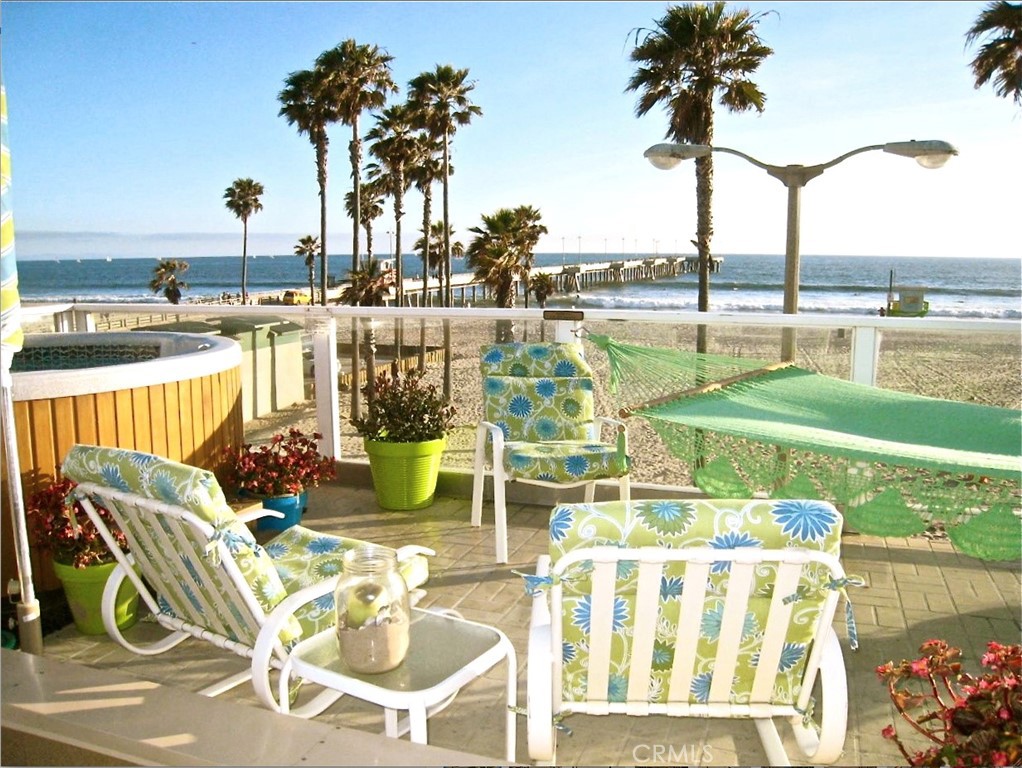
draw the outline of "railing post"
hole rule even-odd
[[[851,371],[850,380],[876,387],[877,370],[881,338],[881,331],[874,326],[858,326],[853,328],[851,348]]]
[[[313,338],[315,393],[317,422],[317,431],[323,435],[318,448],[322,454],[337,459],[341,459],[339,398],[338,391],[338,368],[336,325],[333,317],[310,320],[311,331]]]
[[[577,332],[581,330],[584,313],[576,310],[544,310],[542,319],[554,321],[554,341],[560,343],[581,343],[581,338]]]
[[[73,326],[76,331],[81,332],[96,332],[96,324],[92,312],[80,310],[73,310]]]

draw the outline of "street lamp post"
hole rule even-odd
[[[647,149],[643,155],[658,169],[667,170],[674,168],[683,160],[707,156],[712,152],[721,152],[738,156],[764,170],[771,176],[781,181],[788,189],[783,312],[787,314],[798,314],[798,303],[800,260],[799,243],[801,190],[808,182],[849,157],[873,150],[882,150],[887,153],[913,158],[924,168],[933,169],[942,167],[951,157],[959,153],[949,142],[935,140],[890,143],[864,146],[846,153],[828,162],[810,166],[797,165],[777,166],[764,163],[738,150],[719,146],[661,143]],[[785,328],[782,340],[782,361],[794,360],[795,348],[795,328]]]

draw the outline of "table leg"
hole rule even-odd
[[[421,744],[427,744],[427,716],[425,704],[421,700],[409,708],[410,741]]]
[[[512,764],[516,763],[517,715],[515,709],[517,705],[517,663],[515,651],[509,640],[505,639],[507,654],[506,658],[507,666],[507,682],[506,686],[507,696],[506,725],[506,759]]]
[[[385,735],[392,738],[400,738],[398,715],[398,710],[388,708],[384,708],[385,728]]]

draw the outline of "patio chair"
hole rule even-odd
[[[251,514],[234,514],[213,473],[147,453],[87,445],[74,445],[63,461],[62,474],[78,483],[73,491],[119,562],[108,581],[103,596],[103,623],[109,636],[133,653],[150,656],[166,652],[191,636],[252,661],[249,669],[209,685],[199,693],[213,697],[250,680],[260,701],[273,711],[282,711],[270,680],[271,671],[284,668],[290,650],[299,640],[334,626],[333,590],[342,569],[342,552],[365,542],[316,532],[296,524],[259,546],[245,523],[264,515],[278,516],[282,513],[259,509]],[[156,622],[170,633],[150,644],[134,644],[118,629],[114,611],[118,589],[126,578],[136,587]],[[408,546],[397,549],[402,574],[413,591],[428,579],[428,548]],[[299,707],[290,708],[291,714],[308,718],[320,713],[342,694],[324,688]],[[95,508],[104,506],[128,539],[128,554],[116,547],[109,529]]]
[[[539,557],[536,576],[526,576],[526,588],[534,598],[528,648],[528,746],[531,759],[555,764],[557,731],[563,717],[574,713],[753,719],[771,765],[790,765],[773,717],[785,717],[790,721],[798,746],[813,763],[834,762],[842,753],[846,730],[847,688],[842,651],[831,623],[846,581],[839,559],[842,518],[831,504],[819,501],[781,500],[645,500],[559,505],[551,513],[549,554]],[[816,681],[821,684],[821,701],[812,702]],[[823,713],[819,733],[810,719]]]
[[[518,482],[550,487],[585,487],[585,501],[592,502],[597,480],[617,479],[622,501],[630,498],[627,434],[623,421],[595,416],[593,371],[585,358],[581,344],[552,342],[536,344],[508,343],[481,346],[481,371],[483,378],[483,417],[477,426],[471,520],[472,525],[480,527],[488,450],[492,469],[497,563],[508,562],[505,483]],[[605,426],[616,428],[616,440],[601,443],[601,429]]]

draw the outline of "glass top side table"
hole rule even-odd
[[[281,682],[291,677],[299,677],[382,707],[385,711],[385,734],[397,738],[409,731],[412,742],[427,744],[427,718],[446,708],[463,687],[484,674],[502,660],[507,660],[506,760],[515,762],[517,682],[517,663],[514,648],[504,633],[495,628],[441,612],[413,608],[410,626],[410,643],[406,659],[394,670],[377,674],[365,674],[352,671],[342,658],[335,630],[331,628],[300,642],[291,652],[289,661],[281,671]],[[408,710],[408,721],[398,721],[397,710]],[[282,712],[288,713],[288,697],[281,696]]]

